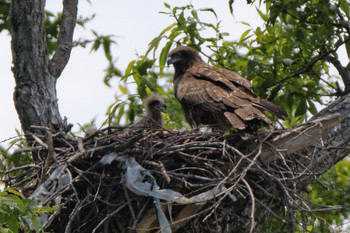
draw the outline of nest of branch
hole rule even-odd
[[[261,157],[265,149],[265,142],[280,132],[263,132],[246,140],[234,135],[224,136],[217,132],[205,133],[197,131],[135,130],[127,133],[121,128],[107,128],[84,138],[47,134],[45,143],[36,136],[32,149],[38,158],[46,158],[26,172],[37,174],[37,185],[24,191],[38,202],[41,206],[55,205],[60,207],[54,212],[43,216],[42,220],[47,231],[60,232],[167,232],[230,232],[247,232],[260,231],[261,221],[266,221],[266,216],[277,215],[273,211],[280,207],[288,212],[285,216],[292,216],[291,211],[297,208],[299,196],[295,190],[300,190],[298,180],[303,175],[308,175],[302,161],[311,159],[301,154],[295,154],[292,161],[282,157],[269,161]],[[138,184],[151,184],[150,188],[142,193],[133,191],[139,187],[130,188],[130,182],[126,177],[126,158],[134,158],[134,164],[143,169],[137,171],[149,174],[141,177]],[[167,197],[162,199],[151,194],[151,190],[163,190]],[[166,199],[174,193],[189,202],[174,201],[177,197]],[[164,219],[168,225],[168,229],[164,227]]]

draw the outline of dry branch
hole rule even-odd
[[[339,114],[333,114],[326,117],[321,118],[311,122],[301,125],[295,129],[286,132],[266,142],[263,149],[262,148],[263,152],[260,158],[265,161],[271,162],[281,157],[281,156],[285,157],[305,148],[310,145],[320,142],[323,144],[323,140],[325,140],[329,133],[332,128],[340,123],[341,119]]]

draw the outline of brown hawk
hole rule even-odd
[[[224,130],[232,126],[239,130],[255,130],[262,124],[269,125],[270,121],[263,111],[266,110],[278,117],[282,118],[287,115],[283,109],[268,101],[260,98],[255,95],[251,89],[252,85],[248,80],[232,71],[225,69],[213,67],[205,63],[193,48],[180,46],[172,50],[168,56],[168,65],[173,64],[175,69],[174,81],[174,89],[176,98],[178,99],[182,106],[186,119],[192,127],[197,126],[201,124]]]

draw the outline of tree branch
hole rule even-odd
[[[291,78],[297,77],[302,74],[310,71],[314,65],[315,64],[319,61],[323,59],[327,60],[327,57],[332,53],[336,52],[340,46],[341,46],[350,41],[350,38],[347,39],[339,43],[337,43],[337,46],[333,49],[329,51],[327,51],[318,55],[313,58],[307,63],[292,74],[283,79],[279,81],[275,84],[276,86],[271,90],[269,95],[266,99],[270,101],[273,100],[282,86],[281,84]],[[343,78],[344,82],[346,81]],[[350,90],[350,86],[349,84],[349,88]],[[345,94],[347,93],[349,92],[345,92]]]
[[[61,74],[65,67],[68,62],[72,48],[73,36],[77,15],[77,8],[78,0],[63,0],[63,8],[62,21],[60,27],[60,31],[58,37],[57,45],[57,49],[55,53],[50,61],[49,68],[50,74],[57,79]]]
[[[328,61],[336,68],[340,75],[343,81],[345,88],[345,90],[343,91],[338,88],[339,89],[338,92],[343,95],[346,94],[350,93],[350,62],[345,68],[341,63],[336,57],[330,54],[325,57],[325,59]]]
[[[349,155],[350,149],[350,114],[349,116],[350,108],[350,94],[348,94],[329,105],[329,106],[318,113],[315,117],[309,120],[318,119],[327,116],[331,114],[339,113],[342,121],[339,125],[332,129],[328,136],[328,139],[324,141],[324,146],[319,145],[315,145],[315,154],[314,158],[308,166],[308,169],[316,174],[321,174],[325,172],[331,168],[336,163],[343,159],[345,156]],[[306,175],[300,180],[305,186],[309,184],[314,180],[313,176]],[[307,156],[307,152],[303,152],[306,156]]]

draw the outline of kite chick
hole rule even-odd
[[[167,107],[164,102],[163,98],[160,96],[156,94],[152,94],[146,98],[144,102],[145,107],[145,111],[144,115],[139,118],[133,125],[130,126],[133,128],[140,128],[157,129],[162,128],[164,125],[162,114]]]

